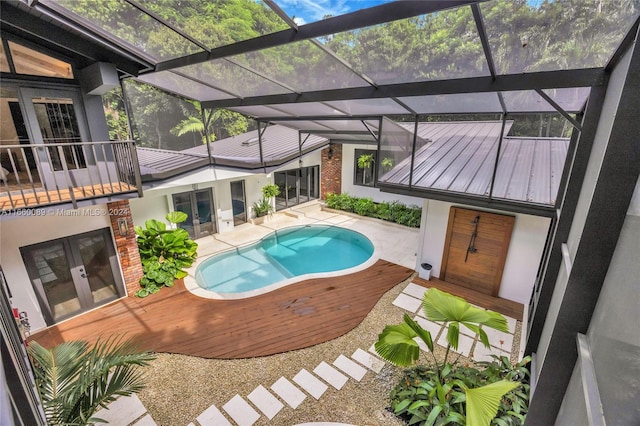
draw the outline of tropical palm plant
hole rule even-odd
[[[367,171],[370,170],[375,160],[373,154],[361,154],[358,158],[357,162],[358,168],[363,169],[363,179],[362,183],[366,185]]]
[[[171,133],[177,136],[182,136],[189,133],[195,133],[200,135],[203,144],[207,143],[207,135],[211,141],[216,140],[216,134],[221,133],[220,137],[233,136],[246,132],[248,127],[248,123],[246,118],[240,114],[226,109],[204,109],[199,102],[195,101],[187,100],[187,102],[193,106],[193,109],[187,108],[181,104],[180,105],[186,118],[182,120],[171,129]]]
[[[105,421],[93,416],[98,408],[105,407],[119,396],[126,396],[139,391],[144,387],[143,372],[139,367],[148,365],[149,361],[155,359],[155,355],[148,352],[139,352],[131,339],[123,340],[120,336],[102,341],[98,340],[94,346],[90,348],[88,343],[83,341],[72,341],[63,343],[49,350],[34,341],[28,345],[28,353],[32,361],[36,384],[44,409],[48,425],[87,425]]]
[[[443,362],[439,362],[434,353],[434,343],[431,334],[405,313],[403,324],[386,326],[375,344],[375,350],[384,359],[398,366],[410,366],[418,360],[420,353],[420,347],[415,339],[417,337],[424,342],[433,358],[435,369],[434,374],[428,372],[421,375],[418,381],[427,380],[424,384],[419,385],[428,398],[414,400],[406,397],[405,390],[400,401],[394,408],[395,414],[404,413],[413,414],[416,421],[425,420],[424,424],[434,424],[438,419],[444,422],[471,425],[488,425],[497,414],[502,396],[520,385],[520,383],[506,380],[502,380],[475,388],[468,387],[455,373],[455,365],[459,357],[450,364],[448,359],[451,347],[457,350],[461,325],[475,333],[485,347],[491,347],[483,327],[489,327],[504,332],[508,331],[506,319],[501,314],[476,308],[463,299],[431,287],[425,294],[423,300],[423,310],[428,320],[444,322],[448,329],[446,337],[447,346]],[[430,409],[429,413],[422,418],[419,409]],[[455,406],[464,404],[463,412],[456,411]]]

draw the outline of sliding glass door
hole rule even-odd
[[[274,182],[280,189],[280,193],[276,199],[276,210],[280,210],[287,208],[318,198],[319,193],[319,189],[318,185],[319,181],[319,166],[313,166],[304,168],[274,173]]]

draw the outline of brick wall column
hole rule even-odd
[[[139,281],[143,274],[142,266],[138,249],[130,207],[128,200],[107,203],[111,225],[116,244],[116,248],[124,278],[128,295],[132,297],[139,288]],[[118,218],[125,218],[128,228],[128,234],[121,237],[118,226]]]
[[[332,193],[341,194],[342,156],[342,145],[338,144],[332,144],[321,151],[321,199],[325,199],[327,193]],[[331,158],[329,158],[329,151],[331,148]]]

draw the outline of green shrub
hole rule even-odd
[[[479,338],[476,347],[481,344],[488,348],[490,344],[484,328],[488,327],[501,331],[507,331],[507,320],[498,313],[474,307],[463,299],[432,288],[425,293],[422,303],[423,312],[428,320],[443,322],[446,328],[446,349],[443,360],[439,360],[434,352],[435,344],[430,332],[424,329],[408,315],[404,314],[404,322],[397,325],[387,325],[379,336],[374,349],[382,358],[398,366],[410,366],[419,360],[421,348],[415,339],[419,338],[427,349],[433,361],[429,366],[418,366],[406,371],[405,375],[391,393],[391,407],[396,415],[400,416],[410,424],[431,425],[518,425],[523,424],[528,408],[529,387],[526,383],[529,373],[525,366],[531,361],[529,356],[513,367],[507,357],[494,357],[493,362],[480,362],[478,368],[458,364],[458,358],[450,362],[451,349],[455,350],[458,346],[461,327],[465,327]]]
[[[263,195],[263,198],[253,204],[253,211],[256,217],[260,217],[265,216],[273,212],[273,206],[271,202],[271,199],[279,195],[281,190],[279,186],[274,184],[268,184],[263,186],[261,190]]]
[[[269,199],[278,196],[280,193],[280,188],[278,185],[272,184],[268,184],[262,187],[262,192],[263,196],[265,199]]]
[[[503,380],[518,382],[528,379],[530,373],[526,367],[531,357],[526,357],[516,365],[512,365],[507,357],[493,356],[493,362],[480,362],[481,369],[460,365],[444,370],[439,377],[437,369],[422,365],[406,370],[403,377],[391,393],[391,408],[396,415],[402,418],[409,424],[432,424],[449,417],[449,424],[466,424],[466,399],[465,388],[474,389]],[[515,426],[523,424],[528,410],[529,384],[521,383],[518,387],[508,392],[501,398],[497,413],[491,424],[503,426]]]
[[[138,237],[137,241],[144,273],[140,281],[141,288],[134,294],[138,297],[144,297],[158,292],[163,286],[170,287],[174,285],[174,280],[184,278],[187,274],[183,269],[192,265],[197,257],[197,243],[192,240],[184,229],[168,229],[165,223],[152,219],[145,222],[145,228],[138,226],[134,228]],[[178,224],[188,219],[184,212],[169,212],[165,218],[169,223]]]
[[[328,193],[326,197],[325,202],[328,208],[350,212],[354,212],[362,216],[368,216],[400,224],[405,226],[418,228],[420,226],[421,216],[421,208],[416,206],[407,206],[400,202],[396,201],[391,203],[387,202],[375,203],[369,198],[360,198],[351,196],[345,193],[341,194]]]
[[[374,217],[384,220],[389,221],[391,220],[390,207],[391,204],[388,202],[382,202],[378,204],[377,203],[376,211]]]
[[[260,217],[265,216],[273,212],[273,207],[269,200],[265,198],[264,198],[259,201],[254,203],[253,206],[253,211],[256,217]]]
[[[373,216],[374,212],[375,212],[376,206],[372,199],[368,198],[362,198],[356,199],[353,204],[354,212],[362,216]]]

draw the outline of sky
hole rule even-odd
[[[389,2],[391,0],[276,0],[277,5],[286,12],[290,16],[295,17],[295,21],[298,25],[302,25],[323,19],[327,15],[340,15],[351,12]]]

